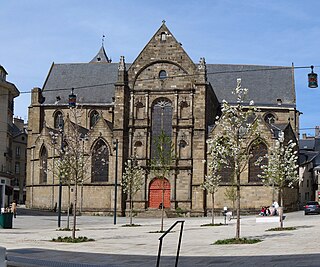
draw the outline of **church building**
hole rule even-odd
[[[198,62],[194,63],[164,22],[132,63],[126,63],[122,55],[118,63],[112,63],[103,46],[95,57],[88,63],[52,64],[42,88],[33,88],[32,93],[28,124],[27,206],[32,208],[47,209],[54,209],[59,197],[59,175],[54,167],[58,157],[57,149],[59,148],[63,134],[63,125],[74,122],[69,105],[69,95],[76,95],[76,104],[82,115],[77,120],[81,139],[80,143],[90,159],[89,164],[91,175],[79,185],[78,207],[83,212],[111,214],[115,207],[119,214],[123,214],[126,210],[128,200],[121,187],[122,174],[127,160],[134,157],[145,172],[144,183],[141,190],[134,196],[134,211],[141,212],[152,209],[158,209],[161,204],[168,210],[182,210],[194,215],[204,215],[210,208],[210,198],[201,186],[206,174],[207,146],[206,141],[211,135],[219,134],[214,128],[216,117],[221,113],[220,106],[221,101],[225,100],[232,104],[236,103],[235,95],[230,94],[237,84],[237,78],[241,78],[243,87],[249,88],[249,99],[254,101],[259,110],[261,138],[258,148],[249,148],[255,153],[268,152],[279,132],[283,132],[287,139],[295,139],[298,127],[298,112],[296,108],[296,101],[293,69],[289,67],[247,65],[209,64],[201,57]],[[273,191],[261,183],[257,177],[258,170],[252,162],[248,162],[248,170],[241,179],[242,189],[241,204],[243,209],[252,210],[271,204]],[[150,167],[155,148],[155,140],[162,130],[171,138],[175,159],[170,167],[171,172],[165,179],[165,199],[162,204],[161,179],[155,176]],[[225,191],[232,183],[230,177],[224,177],[216,198],[216,206],[219,210],[226,206],[232,205],[225,195]],[[296,190],[290,190],[286,193],[285,205],[290,208],[295,208],[298,194]],[[69,186],[62,184],[62,209],[66,211]],[[105,148],[102,153],[97,153],[101,147]]]

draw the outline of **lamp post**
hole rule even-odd
[[[116,225],[117,217],[117,192],[118,174],[118,139],[115,139],[113,142],[113,148],[116,154],[114,155],[116,156],[115,161],[115,185],[114,202],[114,225]]]
[[[83,192],[84,176],[84,172],[85,172],[83,164],[82,163],[82,167],[81,174],[82,175],[81,182],[81,190],[80,195],[81,193],[80,204],[80,214],[82,214],[83,202]],[[82,158],[83,156],[82,160],[84,160],[85,152],[85,141],[86,143],[89,139],[87,135],[88,134],[85,134],[80,136],[80,141],[82,141]]]

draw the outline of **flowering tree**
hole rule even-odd
[[[227,150],[226,156],[224,158],[229,166],[233,169],[236,192],[236,215],[237,219],[236,228],[236,239],[240,239],[240,178],[242,173],[246,170],[250,154],[247,148],[248,148],[250,143],[258,137],[258,120],[253,113],[257,111],[252,100],[245,106],[245,102],[248,91],[248,89],[241,87],[241,79],[237,79],[237,85],[235,89],[232,93],[236,95],[236,104],[230,104],[224,100],[222,102],[222,114],[217,123],[217,126],[220,130],[223,137],[225,149]],[[210,150],[210,143],[209,148]]]
[[[265,185],[277,187],[279,192],[280,202],[280,228],[283,228],[283,198],[284,188],[288,187],[293,188],[299,180],[298,171],[298,167],[297,163],[298,157],[297,153],[296,144],[291,140],[286,144],[283,143],[284,140],[280,138],[280,140],[277,140],[274,146],[270,148],[270,154],[258,159],[257,164],[262,161],[263,158],[268,158],[268,165],[261,165],[262,172],[259,176]]]
[[[214,214],[215,194],[220,186],[221,178],[220,171],[223,165],[227,163],[225,159],[226,155],[225,154],[226,150],[223,144],[223,138],[216,137],[207,140],[208,148],[208,173],[205,177],[205,180],[201,187],[211,195],[212,201],[212,219],[211,224],[214,224]]]
[[[65,124],[63,140],[64,144],[62,154],[57,162],[57,167],[60,173],[61,177],[65,182],[67,184],[74,186],[73,213],[73,217],[72,238],[75,239],[76,223],[77,210],[78,192],[78,186],[82,184],[84,180],[89,179],[88,166],[90,158],[88,157],[83,145],[81,145],[81,135],[79,131],[79,125],[77,124],[77,120],[75,120],[75,123],[70,122]],[[74,116],[77,117],[76,110],[74,111]]]
[[[143,184],[144,180],[144,175],[145,173],[143,169],[138,165],[136,160],[134,159],[129,159],[126,163],[125,165],[125,169],[124,173],[122,177],[122,183],[123,191],[128,194],[130,205],[130,225],[133,225],[132,219],[133,203],[133,199],[135,195],[141,188]]]
[[[171,166],[174,160],[174,151],[172,142],[171,137],[166,134],[162,129],[160,133],[154,141],[155,145],[154,157],[151,161],[151,169],[155,176],[162,179],[161,187],[162,193],[161,217],[161,225],[160,232],[163,232],[164,220],[164,205],[165,183],[165,178],[169,176],[171,172]]]
[[[78,123],[78,119],[82,114],[82,110],[77,108],[70,108],[69,110],[72,118],[72,122],[68,114],[62,131],[61,128],[61,148],[57,150],[59,157],[55,162],[55,168],[59,174],[62,183],[68,186],[70,193],[70,189],[73,185],[74,189],[73,210],[73,217],[72,238],[75,239],[78,195],[78,186],[83,184],[84,180],[90,179],[90,161],[89,152],[85,148],[84,141],[85,135],[80,130],[81,127]],[[94,154],[98,154],[102,151],[94,151]],[[70,200],[70,195],[68,195],[69,200],[68,207]],[[54,133],[48,133],[52,135]],[[105,149],[104,147],[99,149]],[[69,207],[68,208],[69,213]]]

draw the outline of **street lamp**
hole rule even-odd
[[[308,74],[308,87],[311,88],[316,88],[318,87],[317,78],[317,74],[313,72],[314,67],[312,64],[311,69],[311,73]]]
[[[81,174],[82,178],[81,179],[81,192],[80,209],[80,214],[82,214],[83,202],[83,192],[84,176],[84,171],[85,173],[84,167],[82,162],[82,167]],[[80,135],[80,141],[82,141],[82,160],[84,160],[85,152],[85,141],[86,143],[89,139],[88,135],[87,134],[84,134]]]
[[[116,225],[117,217],[117,194],[118,172],[118,139],[115,139],[113,142],[113,150],[114,150],[116,154],[114,155],[116,156],[115,161],[115,185],[114,202],[114,225]]]

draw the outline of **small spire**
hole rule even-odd
[[[109,59],[106,53],[103,45],[102,45],[96,56],[89,62],[92,63],[111,63],[111,59]]]
[[[162,20],[162,24],[165,24],[167,22],[164,20]]]

